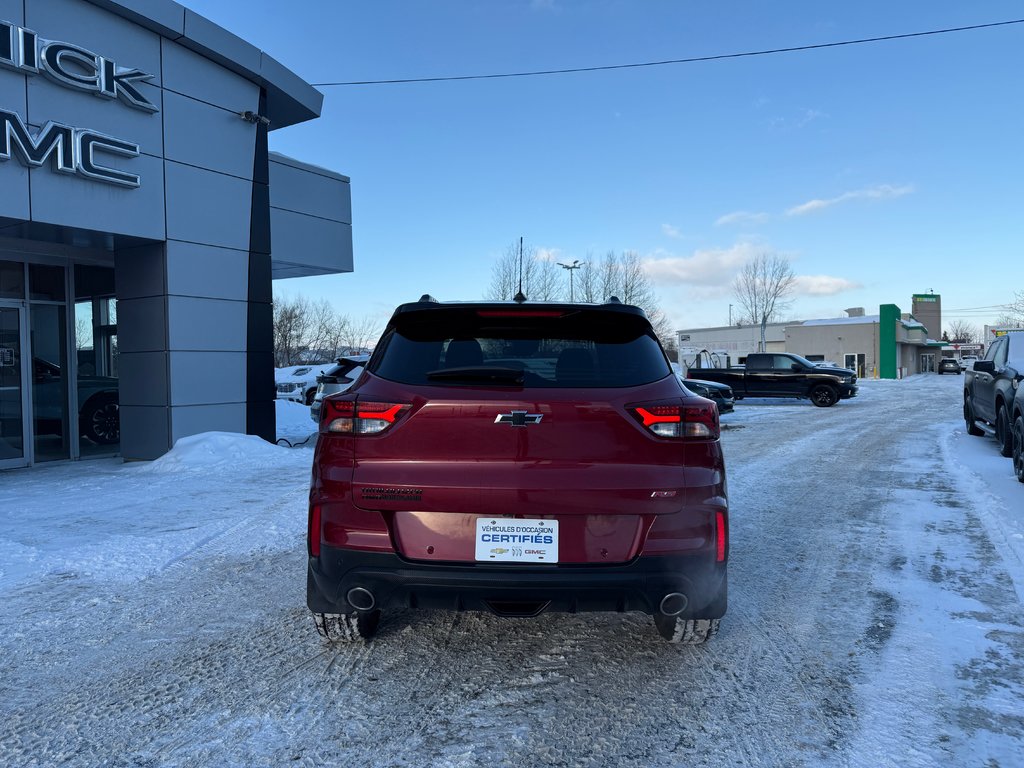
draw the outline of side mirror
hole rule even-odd
[[[977,372],[983,372],[991,374],[995,374],[995,363],[991,360],[979,360],[974,363],[973,370]]]

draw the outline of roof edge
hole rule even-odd
[[[227,30],[172,0],[86,0],[92,4],[186,47],[266,89],[267,93],[267,110],[272,130],[317,118],[321,114],[323,94],[269,55]]]

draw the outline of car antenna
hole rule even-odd
[[[523,238],[521,235],[519,246],[519,270],[518,291],[512,300],[517,303],[524,303],[527,299],[522,290],[523,258]]]

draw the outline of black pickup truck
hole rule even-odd
[[[747,356],[745,366],[725,368],[691,369],[689,373],[693,377],[722,383],[731,386],[736,401],[746,397],[784,397],[810,399],[813,404],[820,407],[830,407],[840,400],[854,397],[858,390],[855,371],[833,367],[821,367],[801,356],[789,353],[752,353]]]
[[[1009,457],[1012,451],[1011,405],[1024,377],[1024,330],[1008,332],[991,343],[983,359],[977,361],[965,372],[963,413],[968,433],[972,435],[995,434],[1001,455]]]

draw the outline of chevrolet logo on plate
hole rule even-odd
[[[513,426],[525,426],[529,424],[539,424],[543,418],[542,414],[531,414],[524,410],[514,410],[509,413],[503,414],[499,414],[496,418],[494,423],[507,423]]]

